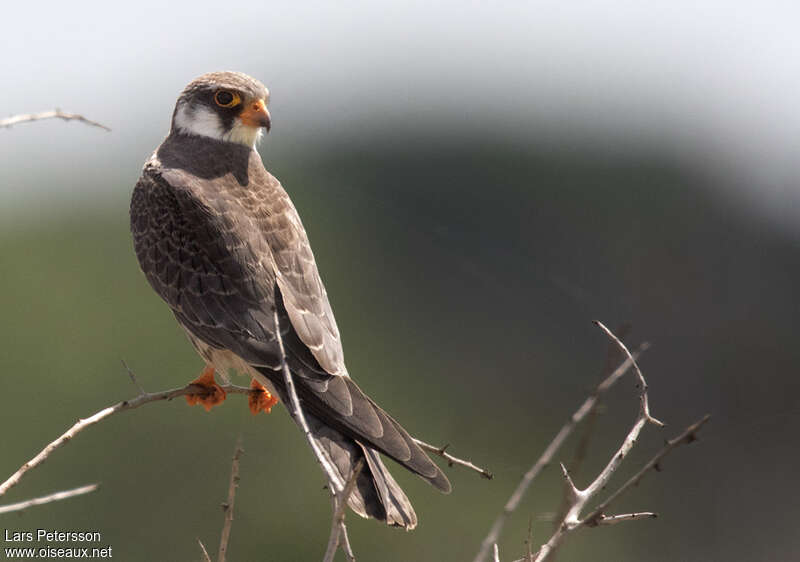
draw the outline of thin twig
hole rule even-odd
[[[200,547],[203,554],[203,562],[212,562],[212,561],[208,552],[201,540],[198,537],[197,541]]]
[[[635,512],[637,513],[632,513],[609,516],[602,516],[597,521],[597,525],[613,525],[625,521],[630,521],[642,519],[653,519],[658,517],[658,514],[653,512]]]
[[[352,549],[349,539],[346,527],[343,520],[340,531],[340,540],[342,549],[348,562],[355,562],[355,556]]]
[[[457,465],[476,472],[482,477],[488,479],[492,479],[493,475],[486,469],[476,466],[471,462],[456,457],[446,452],[449,445],[438,447],[429,444],[416,438],[413,438],[414,442],[424,450],[433,454],[440,456],[448,461],[449,466]]]
[[[330,460],[318,445],[311,433],[305,418],[296,390],[293,378],[287,364],[285,351],[280,329],[279,319],[277,309],[274,313],[275,326],[281,361],[282,370],[287,393],[290,399],[288,406],[289,412],[292,417],[301,428],[317,460],[324,472],[332,487],[332,493],[337,494],[343,491],[345,484],[333,468]]]
[[[23,501],[17,503],[0,506],[0,514],[22,511],[30,507],[46,504],[71,498],[93,492],[99,487],[99,484],[92,484],[64,491],[61,491],[44,496]]]
[[[68,121],[78,121],[94,127],[97,127],[111,132],[110,128],[98,122],[90,120],[81,115],[62,111],[56,108],[55,110],[29,114],[21,114],[12,116],[4,119],[0,119],[0,128],[9,128],[15,125],[22,123],[56,118]]]
[[[532,534],[533,518],[529,516],[529,521],[527,538],[525,542],[526,546],[526,555],[525,562],[533,562],[532,543]]]
[[[135,373],[133,371],[122,358],[121,362],[133,384],[137,387],[142,395],[148,394],[146,392],[136,377]]]
[[[499,551],[499,549],[497,543],[494,543],[493,548],[493,562],[500,562]]]
[[[663,425],[650,415],[648,401],[647,384],[633,357],[621,341],[600,322],[594,321],[626,354],[634,366],[640,381],[640,410],[636,420],[617,451],[612,456],[607,464],[595,479],[583,491],[577,488],[565,466],[561,464],[562,473],[568,487],[569,508],[559,523],[556,531],[548,541],[541,547],[535,562],[543,562],[548,559],[563,541],[567,534],[581,525],[580,515],[587,504],[600,490],[604,489],[610,479],[635,445],[641,431],[648,422]]]
[[[278,313],[275,309],[274,316],[276,338],[278,343],[284,381],[289,399],[287,406],[291,415],[301,428],[316,458],[327,478],[332,496],[332,502],[333,512],[331,533],[323,562],[332,562],[337,548],[341,540],[347,547],[346,553],[350,559],[354,560],[347,535],[347,531],[344,521],[344,508],[358,475],[356,470],[361,471],[361,462],[358,463],[347,482],[342,482],[341,478],[333,469],[331,461],[318,445],[311,433],[306,421],[296,390],[293,378],[287,363],[284,345],[281,333]]]
[[[237,440],[235,450],[232,458],[231,471],[227,501],[222,505],[224,513],[224,522],[221,534],[218,556],[218,562],[225,562],[227,550],[233,519],[234,505],[237,487],[240,479],[239,474],[239,460],[244,451],[242,447],[242,438],[240,434]]]
[[[0,496],[4,495],[7,491],[16,485],[26,473],[40,465],[47,460],[52,452],[64,445],[85,429],[117,413],[137,408],[145,404],[158,401],[171,400],[177,397],[193,394],[201,394],[208,391],[205,387],[191,384],[184,387],[153,393],[141,394],[133,399],[123,401],[103,409],[87,418],[81,419],[59,437],[50,443],[35,456],[24,464],[13,474],[0,485]],[[227,393],[240,394],[250,394],[251,388],[224,384],[220,385]]]
[[[350,547],[345,524],[345,509],[350,495],[355,487],[357,479],[363,468],[363,458],[360,458],[357,463],[345,486],[344,490],[339,494],[332,494],[332,508],[333,512],[331,530],[328,543],[325,554],[323,558],[323,562],[334,561],[336,551],[342,542],[342,546],[348,545],[344,549],[346,555],[349,560],[355,560]]]
[[[517,508],[533,481],[544,468],[549,465],[553,457],[577,424],[581,422],[588,413],[592,411],[599,397],[615,384],[628,370],[634,363],[634,357],[629,357],[612,373],[598,385],[594,391],[583,403],[561,429],[534,464],[523,477],[500,513],[495,520],[489,532],[482,542],[480,549],[472,562],[484,562],[489,554],[492,545],[498,541],[507,520]],[[648,344],[642,344],[633,355],[637,357],[648,348]]]
[[[648,389],[647,384],[637,362],[623,342],[601,322],[598,320],[594,320],[593,323],[606,333],[618,346],[632,362],[641,386],[641,391],[640,395],[643,414],[647,421],[663,428],[664,424],[650,415],[648,394],[647,391]]]

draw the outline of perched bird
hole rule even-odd
[[[135,252],[148,282],[169,307],[208,366],[195,384],[205,385],[209,391],[190,398],[208,407],[224,399],[224,392],[214,380],[214,372],[225,378],[230,368],[250,376],[254,388],[251,409],[268,411],[278,398],[288,402],[276,330],[280,330],[286,357],[311,433],[342,479],[347,482],[360,458],[365,460],[348,503],[356,513],[408,529],[416,527],[417,517],[409,500],[384,465],[379,454],[385,454],[447,494],[451,488],[447,478],[400,425],[360,390],[345,368],[340,335],[301,219],[283,187],[265,168],[255,146],[264,129],[271,129],[267,89],[257,80],[235,71],[205,74],[191,82],[177,99],[169,134],[147,162],[133,192],[130,213]]]

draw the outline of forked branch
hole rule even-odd
[[[554,454],[572,430],[595,406],[598,396],[608,390],[632,365],[638,378],[639,398],[639,412],[633,425],[620,446],[613,454],[604,468],[586,488],[579,490],[565,466],[561,463],[561,469],[566,485],[566,508],[557,521],[556,530],[534,555],[529,550],[527,557],[516,562],[543,562],[549,559],[569,534],[584,526],[606,526],[628,521],[656,518],[657,514],[650,512],[641,512],[607,515],[606,511],[616,499],[639,482],[650,469],[657,468],[662,458],[679,445],[692,442],[701,426],[709,420],[711,416],[706,416],[675,438],[667,442],[663,449],[647,463],[632,477],[587,515],[582,515],[588,505],[607,485],[637,441],[641,431],[648,423],[663,426],[650,412],[647,383],[636,361],[636,357],[643,348],[632,354],[616,335],[600,322],[594,322],[625,355],[626,359],[621,366],[601,383],[561,430],[525,476],[484,540],[474,562],[484,562],[496,542],[506,520],[519,504],[523,495],[542,468],[550,462]]]
[[[607,377],[601,382],[559,431],[541,455],[525,474],[500,513],[495,520],[489,532],[482,542],[479,551],[472,562],[484,562],[489,555],[493,546],[499,539],[507,520],[516,509],[533,482],[543,469],[551,463],[554,456],[575,428],[594,408],[600,396],[609,390],[630,368],[634,363],[634,356],[637,357],[649,347],[644,343],[635,353],[624,361]]]

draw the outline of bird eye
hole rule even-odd
[[[240,96],[233,92],[225,90],[220,90],[215,93],[214,98],[216,104],[222,107],[230,108],[235,106],[239,104],[241,100]]]

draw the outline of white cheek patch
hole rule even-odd
[[[209,109],[202,106],[194,106],[190,107],[186,104],[182,104],[178,109],[175,115],[175,126],[185,133],[208,137],[224,141],[237,143],[252,147],[259,141],[262,135],[262,128],[245,125],[237,118],[233,120],[233,126],[229,131],[225,131],[219,116]]]
[[[186,133],[209,137],[219,140],[224,140],[225,134],[222,124],[218,116],[210,110],[204,107],[188,107],[184,104],[178,108],[175,117],[175,126],[183,132]]]

